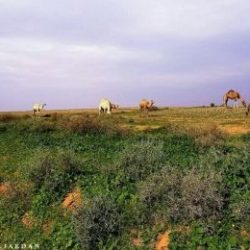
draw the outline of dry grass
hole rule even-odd
[[[0,122],[8,122],[20,119],[27,119],[31,117],[27,114],[15,113],[16,114],[10,113],[0,113]]]
[[[199,126],[189,127],[185,129],[187,134],[188,134],[194,137],[196,143],[202,146],[212,146],[218,144],[226,139],[226,133],[220,129],[219,128],[217,125],[213,124],[208,124],[210,125]]]
[[[123,128],[116,122],[115,123],[113,119],[101,119],[88,115],[83,115],[79,116],[72,116],[65,120],[63,124],[63,125],[66,129],[75,133],[82,134],[89,134],[87,133],[95,134],[99,134],[120,135],[124,135],[128,132]]]
[[[142,131],[156,129],[164,127],[168,124],[170,124],[186,128],[194,127],[195,128],[203,128],[215,126],[222,131],[231,134],[238,134],[250,132],[250,117],[245,117],[245,109],[241,108],[235,109],[226,109],[222,107],[203,107],[196,108],[194,107],[172,107],[168,108],[161,108],[158,110],[150,112],[148,117],[142,115],[137,108],[126,108],[115,111],[111,116],[103,115],[99,118],[97,109],[55,110],[47,110],[37,115],[36,119],[50,119],[53,121],[57,121],[64,120],[66,126],[73,128],[78,119],[79,125],[85,118],[85,125],[87,120],[92,120],[95,125],[100,127],[100,124],[108,121],[105,120],[110,120],[113,125],[119,124],[120,127],[131,129],[137,132]],[[10,112],[0,113],[0,122],[6,122],[23,117],[27,118],[32,116],[32,111],[26,112]],[[101,121],[98,125],[97,125],[97,121]]]

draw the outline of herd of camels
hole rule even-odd
[[[242,106],[247,109],[246,110],[246,117],[250,111],[250,103],[247,105],[246,101],[241,97],[240,93],[232,89],[230,89],[223,97],[223,104],[227,109],[228,107],[228,101],[231,100],[235,101],[235,103],[241,102]],[[99,109],[99,114],[104,113],[111,114],[113,109],[117,109],[120,107],[119,106],[112,103],[108,100],[108,99],[104,98],[100,100]],[[154,102],[155,101],[151,100],[142,99],[139,104],[139,108],[141,112],[146,112],[147,115],[150,110],[154,109]],[[45,108],[46,104],[35,104],[33,107],[34,116],[37,112],[41,112]]]

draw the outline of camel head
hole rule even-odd
[[[119,107],[119,105],[111,104],[111,108],[114,109],[118,109]]]

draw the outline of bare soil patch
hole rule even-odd
[[[76,187],[72,192],[68,193],[63,202],[62,206],[66,209],[71,211],[75,211],[82,203],[82,200],[80,188]]]
[[[223,130],[230,134],[234,135],[247,133],[250,132],[250,129],[243,126],[231,126],[229,127],[224,127]]]
[[[6,196],[4,197],[10,196],[12,195],[14,190],[13,189],[10,184],[11,183],[0,183],[0,196]]]
[[[132,229],[131,232],[133,238],[132,239],[132,244],[137,247],[141,247],[143,244],[143,240],[140,235],[140,232],[136,229]]]
[[[155,249],[158,250],[167,250],[170,242],[170,231],[168,230],[166,231],[158,236],[157,239],[155,246]]]
[[[49,221],[49,219],[47,222],[46,220],[42,226],[42,229],[44,233],[48,235],[52,232],[53,224],[54,224],[53,221]]]
[[[24,225],[28,228],[30,229],[35,226],[37,221],[36,221],[35,217],[28,212],[26,212],[23,216],[21,220]]]

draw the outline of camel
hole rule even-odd
[[[229,100],[234,100],[235,102],[240,101],[245,108],[246,106],[246,102],[242,98],[239,92],[237,92],[232,89],[230,89],[223,97],[223,103],[226,108],[228,107],[227,104]]]
[[[99,105],[99,114],[100,116],[101,112],[109,114],[111,114],[112,110],[114,109],[118,109],[119,107],[120,106],[111,103],[108,99],[104,98],[102,98]]]
[[[43,109],[44,111],[44,109],[46,105],[47,104],[34,104],[33,107],[33,111],[35,116],[37,112],[41,112]]]
[[[153,106],[154,102],[153,100],[149,100],[151,101],[144,99],[142,99],[139,104],[139,106],[140,110],[146,112],[148,116],[149,109],[150,110],[151,110]]]

